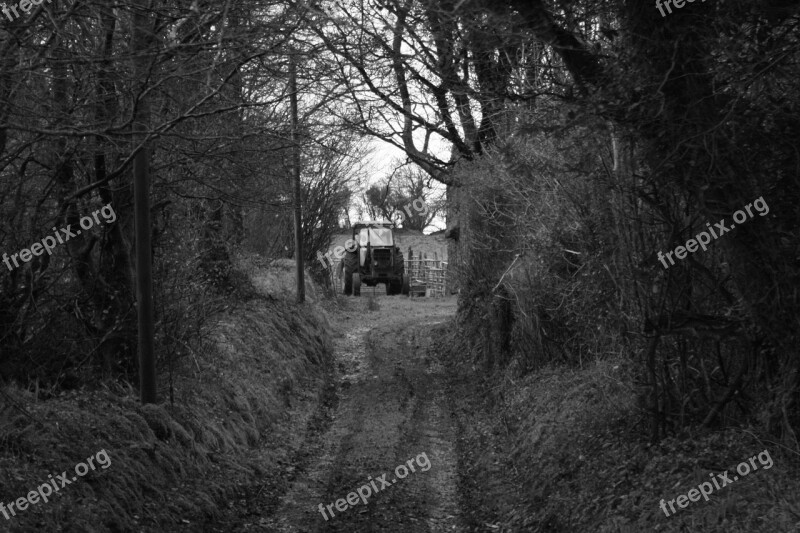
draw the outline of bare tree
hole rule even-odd
[[[370,218],[377,219],[381,218],[398,223],[404,228],[422,231],[431,224],[433,220],[445,214],[445,202],[442,194],[438,194],[431,189],[431,178],[428,174],[417,167],[411,166],[402,166],[393,174],[381,182],[370,187],[364,194],[362,199],[366,212]]]

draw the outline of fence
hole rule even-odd
[[[438,253],[434,252],[434,257],[431,259],[427,258],[425,252],[415,258],[412,250],[409,246],[406,256],[405,263],[405,268],[406,274],[410,277],[411,291],[412,295],[424,295],[432,297],[443,297],[447,295],[447,272],[448,262],[438,258]]]
[[[447,260],[439,260],[437,251],[433,253],[434,258],[428,258],[425,253],[419,254],[415,257],[410,246],[405,256],[405,271],[410,280],[411,296],[443,297],[447,295],[448,276],[447,274],[448,264]],[[335,288],[336,292],[340,292],[341,280],[340,282],[338,268],[340,260],[334,259],[333,266],[330,272],[331,280],[331,286]]]

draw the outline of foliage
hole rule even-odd
[[[186,357],[174,359],[174,379],[160,381],[160,396],[174,401],[140,406],[132,387],[111,382],[90,390],[62,391],[45,401],[42,389],[24,389],[14,385],[0,386],[0,471],[0,489],[5,501],[26,494],[37,485],[104,448],[112,462],[106,470],[97,469],[59,492],[59,497],[31,508],[11,519],[13,531],[56,530],[103,531],[168,531],[176,528],[176,518],[193,529],[202,528],[203,522],[221,514],[244,488],[267,489],[285,474],[286,455],[307,453],[285,435],[305,431],[305,423],[319,406],[304,396],[312,389],[321,394],[330,386],[325,376],[332,372],[330,334],[324,316],[309,307],[297,307],[257,290],[246,303],[239,297],[225,301],[225,309],[189,333],[198,333],[206,342]],[[167,310],[197,309],[198,302],[177,302]],[[164,352],[168,356],[175,338],[159,337],[168,345]],[[176,294],[163,287],[167,297]],[[196,320],[186,315],[173,318]],[[171,495],[165,505],[164,494]]]
[[[431,187],[431,178],[418,167],[400,166],[392,175],[368,188],[363,195],[363,208],[368,219],[393,221],[401,227],[422,232],[437,218],[444,215],[445,207],[444,198]]]
[[[285,218],[291,147],[285,73],[290,52],[307,57],[300,70],[302,149],[306,152],[305,235],[314,251],[326,240],[359,176],[351,174],[362,154],[358,139],[318,112],[322,104],[333,96],[314,85],[327,66],[312,60],[315,50],[289,44],[290,37],[300,38],[297,15],[285,1],[152,3],[140,10],[141,2],[124,2],[116,6],[94,0],[36,5],[29,15],[8,24],[0,36],[3,50],[0,95],[3,111],[0,136],[0,249],[10,255],[40,240],[53,227],[77,227],[81,216],[109,203],[118,217],[114,224],[101,224],[15,270],[0,267],[0,376],[25,386],[37,382],[52,393],[94,382],[97,375],[136,383],[137,332],[131,161],[144,149],[150,154],[151,208],[159,357],[163,362],[200,348],[199,328],[221,297],[241,286],[230,260],[237,249],[272,225],[272,209]],[[148,106],[147,143],[132,142],[131,118]],[[146,35],[142,53],[131,54],[134,13],[141,13]],[[132,57],[149,74],[145,77],[135,75]],[[279,226],[282,239],[291,238],[291,226]]]
[[[463,355],[472,340],[443,328],[436,347],[447,356],[451,393],[463,399],[455,409],[459,431],[458,448],[463,474],[459,480],[459,491],[465,501],[463,518],[476,531],[488,524],[499,531],[597,531],[607,533],[650,531],[677,532],[703,530],[744,532],[773,530],[790,531],[797,525],[797,514],[792,503],[798,493],[798,456],[769,439],[761,438],[749,427],[719,431],[689,430],[678,437],[667,437],[654,446],[642,434],[649,415],[647,405],[636,400],[634,393],[638,378],[637,363],[623,354],[584,363],[582,369],[568,367],[557,362],[539,367],[539,371],[519,378],[512,367],[488,376],[484,373],[478,388],[475,383],[476,368],[465,363]],[[709,479],[709,474],[731,469],[766,449],[775,464],[769,469],[760,469],[710,495],[710,501],[701,500],[666,518],[658,505],[662,498],[668,501]]]
[[[641,395],[650,407],[649,433],[654,441],[693,425],[710,427],[756,420],[795,449],[800,422],[800,376],[797,353],[800,307],[796,259],[800,190],[796,178],[800,116],[796,92],[799,6],[780,0],[693,3],[664,19],[654,6],[634,1],[574,2],[509,0],[505,2],[405,2],[390,0],[312,18],[316,35],[346,68],[336,80],[349,88],[347,117],[355,128],[404,148],[408,158],[448,187],[448,224],[455,241],[449,256],[462,288],[461,322],[488,369],[518,363],[522,373],[554,359],[570,364],[625,351],[640,362]],[[763,196],[770,208],[770,214],[744,225],[666,271],[656,252],[672,250],[706,227]]]

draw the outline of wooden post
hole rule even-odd
[[[154,347],[154,312],[152,286],[152,276],[151,225],[149,199],[150,188],[149,147],[145,144],[148,134],[150,118],[149,98],[145,93],[146,80],[148,76],[148,56],[147,51],[152,40],[152,30],[148,28],[147,1],[139,0],[133,4],[134,10],[131,42],[135,79],[141,81],[132,127],[134,143],[142,143],[133,161],[136,269],[140,401],[142,404],[155,403],[157,399],[156,377]]]
[[[300,173],[300,155],[298,143],[298,114],[296,72],[295,51],[291,50],[289,58],[289,84],[291,115],[291,136],[293,148],[293,158],[294,204],[294,230],[296,273],[296,299],[297,303],[303,303],[305,298],[302,230],[302,199]]]

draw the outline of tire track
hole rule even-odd
[[[304,471],[299,473],[269,516],[262,516],[252,530],[285,533],[324,531],[360,532],[364,531],[431,532],[455,531],[459,524],[457,459],[455,453],[455,431],[447,405],[443,368],[429,348],[431,325],[453,316],[456,301],[417,300],[395,297],[379,297],[380,312],[365,311],[362,299],[348,299],[341,326],[342,335],[335,341],[338,391],[338,408],[326,434],[320,436],[323,443]],[[384,473],[391,485],[371,496],[366,504],[360,501],[342,512],[335,507],[335,502]],[[431,465],[424,473],[419,467],[403,479],[397,479],[395,468],[425,452]],[[319,504],[334,506],[326,511],[327,521],[319,510]]]

